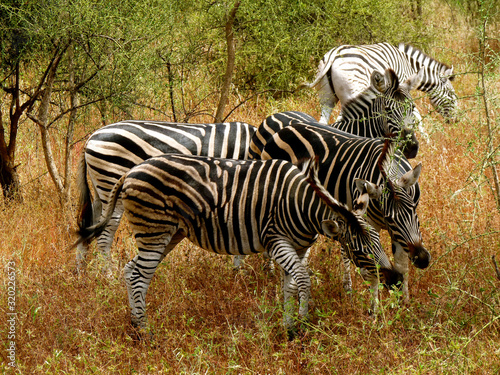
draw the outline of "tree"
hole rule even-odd
[[[39,95],[47,75],[47,71],[41,73],[36,85],[28,87],[21,87],[21,72],[24,64],[32,58],[32,51],[33,45],[30,41],[30,36],[26,29],[29,19],[26,15],[17,18],[13,15],[21,13],[16,0],[0,4],[0,22],[2,26],[0,30],[0,47],[1,51],[0,70],[2,77],[0,82],[3,93],[2,97],[2,106],[0,112],[0,183],[5,200],[11,200],[22,201],[22,195],[20,191],[20,182],[17,170],[18,166],[15,157],[17,136],[21,117],[33,104]],[[8,109],[3,105],[6,101],[8,105]],[[4,111],[8,111],[8,116],[4,116]]]
[[[79,111],[90,106],[99,106],[102,114],[117,108],[122,112],[135,102],[141,90],[147,90],[148,74],[154,49],[149,47],[163,31],[163,24],[172,10],[160,3],[153,7],[146,1],[106,1],[90,2],[86,0],[53,0],[46,2],[17,5],[13,3],[3,7],[2,19],[12,24],[2,32],[8,38],[7,49],[17,53],[4,54],[0,70],[4,75],[4,82],[13,82],[2,86],[6,95],[11,97],[9,145],[4,137],[0,137],[0,152],[2,164],[8,166],[13,164],[17,131],[20,117],[25,114],[39,127],[44,155],[48,170],[63,204],[68,200],[71,182],[72,139]],[[63,160],[58,160],[54,155],[51,134],[54,130],[65,134]],[[18,178],[14,172],[14,184],[2,183],[4,194],[14,191],[16,196],[20,196]],[[23,49],[13,48],[19,45],[18,40],[27,40]],[[18,78],[22,74],[30,79],[24,81]],[[29,83],[33,81],[39,83],[32,88]],[[20,98],[26,98],[21,105]],[[1,123],[3,131],[6,127]]]

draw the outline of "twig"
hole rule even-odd
[[[492,260],[496,273],[497,278],[500,280],[500,271],[497,264],[495,257],[495,255],[492,255]]]

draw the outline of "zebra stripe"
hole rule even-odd
[[[377,232],[365,223],[363,218],[369,199],[367,192],[356,201],[356,210],[351,210],[334,199],[318,182],[317,163],[310,159],[300,168],[284,160],[248,161],[177,155],[164,155],[152,158],[134,167],[120,179],[113,189],[105,216],[96,226],[80,230],[80,241],[91,239],[105,228],[111,218],[120,194],[127,218],[134,233],[139,253],[124,269],[130,302],[132,322],[141,328],[146,328],[145,316],[146,312],[145,297],[151,278],[162,259],[185,237],[200,247],[221,254],[249,254],[267,251],[285,272],[284,281],[285,302],[293,297],[298,288],[300,316],[307,317],[311,283],[305,264],[310,247],[320,234],[335,238],[358,255],[352,259],[369,272],[370,278],[377,279],[378,266],[387,280],[402,279],[401,275],[396,272],[382,249]],[[285,304],[285,326],[291,332],[293,328],[292,314]]]
[[[385,229],[389,232],[392,242],[396,269],[405,275],[403,291],[408,300],[408,256],[418,268],[426,268],[430,261],[430,255],[423,245],[416,211],[420,196],[418,180],[421,170],[421,163],[413,168],[404,156],[396,150],[394,144],[388,140],[361,138],[320,124],[314,120],[304,120],[310,116],[294,112],[287,112],[274,115],[266,120],[277,132],[262,146],[258,146],[253,142],[253,148],[261,147],[261,159],[281,159],[293,162],[314,156],[319,157],[319,180],[334,198],[352,208],[354,200],[360,195],[356,185],[361,182],[370,181],[382,188],[382,194],[377,190],[372,190],[371,200],[367,212],[369,222],[378,230]],[[259,139],[260,127],[253,139]]]
[[[253,126],[240,122],[209,124],[190,124],[163,122],[128,120],[106,126],[92,133],[85,146],[77,177],[81,196],[80,201],[79,224],[82,229],[91,226],[108,206],[111,189],[124,174],[136,165],[151,157],[169,153],[210,156],[239,159],[247,159],[250,140],[255,131]],[[111,245],[123,212],[122,204],[118,202],[113,216],[108,225],[98,238],[98,247],[104,259],[109,260]],[[77,252],[77,268],[80,272],[84,267],[88,247],[88,243],[80,243]],[[95,191],[93,203],[87,181],[87,171]]]
[[[401,81],[415,78],[419,81],[415,88],[428,94],[432,104],[441,115],[447,120],[454,120],[457,107],[457,97],[452,84],[454,77],[452,68],[431,58],[418,49],[410,45],[400,44],[398,48],[386,43],[356,46],[352,45],[344,45],[333,49],[326,53],[320,62],[315,80],[311,83],[302,84],[303,86],[314,87],[318,90],[322,110],[321,123],[327,124],[332,111],[338,101],[343,105],[370,85],[370,74],[376,70],[382,72],[389,68],[393,69]],[[417,110],[414,115],[420,118]]]

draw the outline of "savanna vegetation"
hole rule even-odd
[[[1,369],[3,373],[38,374],[487,374],[500,373],[500,276],[495,259],[500,257],[500,193],[498,171],[500,156],[500,8],[496,0],[278,1],[106,1],[72,0],[30,1],[4,0],[0,5],[0,183],[3,195],[0,204]],[[321,238],[313,248],[311,259],[313,304],[310,325],[304,335],[288,343],[282,324],[282,299],[279,275],[265,273],[261,256],[250,257],[241,273],[231,270],[231,258],[213,255],[183,241],[158,269],[147,295],[149,321],[156,340],[140,342],[130,324],[126,290],[119,271],[135,254],[135,243],[124,219],[112,247],[116,270],[113,278],[103,274],[97,254],[90,255],[86,272],[79,276],[75,273],[75,250],[68,249],[75,240],[77,197],[73,182],[79,156],[87,136],[105,124],[131,118],[185,122],[244,121],[258,126],[267,115],[284,110],[300,110],[319,118],[319,105],[315,91],[294,91],[299,83],[312,80],[320,57],[335,45],[380,42],[409,42],[455,69],[454,87],[459,97],[458,123],[445,123],[420,93],[414,93],[429,139],[421,137],[421,152],[412,163],[422,162],[421,197],[418,213],[425,244],[433,258],[427,270],[410,269],[410,303],[400,304],[398,292],[383,291],[377,319],[367,316],[370,294],[359,275],[354,276],[354,292],[347,296],[342,287],[339,246]],[[388,235],[383,234],[384,247],[390,253]]]

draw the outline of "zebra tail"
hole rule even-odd
[[[80,230],[92,226],[93,222],[93,204],[87,179],[87,166],[85,160],[85,153],[83,153],[80,159],[76,179],[77,177],[77,185],[79,192],[79,203],[78,226]]]
[[[115,209],[116,205],[121,193],[125,179],[128,174],[124,174],[120,179],[113,188],[111,192],[110,201],[108,205],[106,210],[100,218],[99,222],[94,225],[86,227],[80,227],[77,233],[79,237],[76,243],[73,244],[72,247],[76,247],[77,245],[86,241],[89,241],[98,236],[102,233],[109,222]]]
[[[296,91],[300,89],[307,88],[314,88],[326,74],[327,74],[333,63],[334,59],[330,58],[330,53],[326,54],[328,55],[328,59],[324,59],[327,57],[325,54],[325,57],[321,60],[319,65],[318,67],[318,71],[316,77],[314,81],[310,83],[306,82],[301,83],[295,90]],[[327,60],[326,62],[324,61]]]

